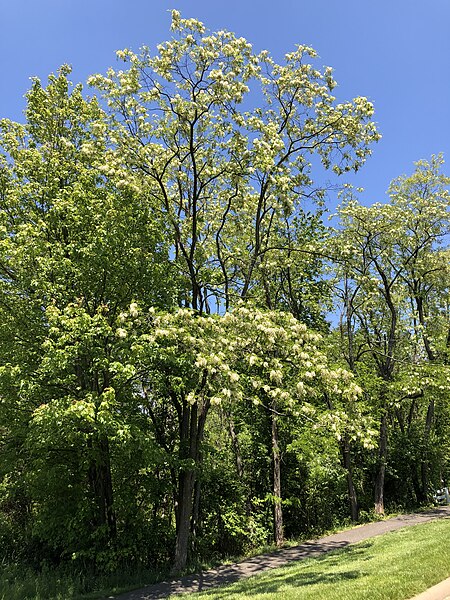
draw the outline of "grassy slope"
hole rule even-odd
[[[246,598],[254,600],[290,599],[308,600],[405,600],[450,576],[450,555],[449,550],[450,520],[445,519],[396,531],[329,554],[323,557],[300,562],[281,569],[276,569],[211,592],[188,596],[192,598],[239,600]]]
[[[450,542],[450,518],[389,533],[322,557],[299,562],[282,569],[276,569],[227,587],[204,594],[191,594],[188,598],[210,600],[241,600],[245,598],[253,600],[289,600],[293,599],[308,600],[404,600],[450,576],[450,554],[447,549]],[[38,575],[33,571],[7,566],[0,569],[0,600],[62,600],[112,597],[112,593],[122,592],[151,582],[155,574],[118,574],[88,582],[85,575],[79,578],[56,572],[44,572]],[[82,594],[83,588],[103,590],[88,594]]]

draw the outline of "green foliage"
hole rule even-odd
[[[423,503],[431,498],[431,492],[447,477],[443,462],[447,440],[446,434],[437,445],[433,429],[446,405],[438,403],[438,398],[448,398],[448,345],[449,341],[448,280],[446,276],[448,269],[447,251],[440,248],[449,230],[449,194],[447,189],[450,179],[441,172],[443,158],[435,155],[430,162],[418,161],[414,174],[397,178],[389,188],[390,202],[366,207],[351,198],[340,207],[341,229],[335,232],[336,274],[339,279],[337,290],[341,310],[340,339],[344,358],[353,372],[357,373],[369,399],[378,412],[380,423],[379,455],[377,482],[379,500],[382,496],[385,466],[389,496],[407,503]],[[396,462],[388,465],[388,432],[393,432],[391,445]],[[381,499],[378,508],[382,511]]]
[[[272,540],[275,507],[284,510],[284,529],[288,536],[308,535],[348,519],[348,496],[368,514],[373,486],[382,468],[387,502],[408,507],[428,501],[432,489],[449,476],[448,394],[449,330],[448,250],[441,243],[449,232],[447,179],[440,156],[417,163],[415,174],[392,182],[389,203],[364,207],[351,198],[340,207],[341,229],[331,231],[321,220],[326,191],[318,166],[338,176],[361,167],[378,137],[367,98],[338,103],[332,92],[335,85],[330,68],[315,68],[316,51],[300,45],[278,65],[265,50],[256,55],[248,42],[227,31],[208,32],[201,22],[172,13],[172,39],[151,50],[117,52],[125,67],[88,80],[101,96],[86,98],[81,85],[71,86],[68,65],[49,77],[47,85],[33,78],[23,124],[0,120],[0,542],[6,562],[109,574],[119,569],[173,566],[182,571],[187,562],[245,553]],[[331,283],[336,283],[340,328],[331,332],[323,316],[331,306]],[[323,264],[332,253],[334,280]]]
[[[157,581],[164,577],[165,573],[161,571],[140,570],[136,569],[132,571],[123,570],[113,574],[99,574],[94,572],[88,567],[81,570],[66,567],[52,568],[45,563],[39,571],[22,565],[13,564],[0,567],[0,598],[7,600],[78,600],[82,598],[86,600],[103,599],[106,595],[122,593]]]

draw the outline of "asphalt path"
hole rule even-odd
[[[186,594],[208,590],[223,585],[229,584],[263,572],[267,570],[283,566],[295,561],[317,557],[334,550],[405,527],[423,523],[439,518],[450,517],[450,506],[436,508],[422,512],[397,516],[389,519],[360,526],[315,540],[302,543],[294,547],[280,549],[267,554],[261,555],[232,564],[196,573],[177,579],[166,581],[114,597],[117,600],[159,600],[173,595]]]

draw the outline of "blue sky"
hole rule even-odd
[[[372,156],[353,182],[365,188],[364,201],[370,203],[383,200],[389,181],[398,175],[412,171],[414,161],[441,152],[450,161],[450,0],[379,0],[375,2],[360,0],[226,0],[127,0],[0,0],[0,63],[2,86],[0,97],[0,116],[21,120],[24,106],[23,96],[29,86],[31,75],[44,79],[62,63],[73,64],[73,81],[84,81],[92,73],[105,71],[108,66],[115,64],[115,50],[126,46],[136,50],[143,44],[153,47],[169,37],[170,8],[178,8],[183,16],[200,18],[211,29],[229,29],[248,39],[256,49],[267,49],[279,60],[298,43],[310,45],[320,54],[319,64],[332,66],[338,84],[335,93],[341,101],[360,94],[374,101],[377,121],[383,138],[377,145]]]

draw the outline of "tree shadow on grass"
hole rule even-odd
[[[287,548],[230,565],[224,565],[216,569],[187,576],[175,581],[166,581],[120,596],[120,600],[155,600],[165,598],[172,594],[187,594],[206,591],[205,596],[212,595],[217,599],[228,598],[241,594],[254,595],[261,593],[276,593],[284,586],[298,587],[314,585],[318,583],[335,584],[342,580],[355,579],[363,575],[362,571],[355,570],[353,561],[370,560],[368,549],[372,546],[372,541],[368,540],[357,546],[349,546],[347,541],[333,542],[307,542],[295,547]],[[302,562],[313,557],[316,568],[314,572],[304,572],[312,563],[306,564]],[[327,560],[327,567],[321,571],[320,566],[323,560]],[[333,568],[338,568],[342,571],[331,573]],[[348,565],[348,571],[343,570]],[[274,572],[278,568],[282,569]]]
[[[286,586],[296,588],[318,584],[334,585],[344,581],[357,579],[366,575],[366,571],[351,568],[337,572],[329,572],[336,568],[344,568],[347,562],[349,567],[354,566],[354,561],[368,561],[371,557],[368,552],[373,543],[367,542],[357,547],[349,547],[336,550],[316,558],[315,563],[318,567],[325,559],[327,563],[327,571],[318,569],[311,571],[304,572],[300,563],[294,573],[290,575],[288,570],[292,569],[292,565],[283,568],[281,572],[275,573],[266,572],[263,574],[242,580],[231,587],[219,588],[208,591],[205,596],[212,595],[218,600],[231,598],[235,595],[241,595],[250,596],[265,593],[282,594],[282,588]],[[306,568],[312,564],[304,565]]]
[[[247,581],[242,585],[235,586],[221,590],[220,588],[210,592],[218,600],[227,598],[231,598],[235,595],[243,595],[248,596],[262,594],[279,594],[282,598],[282,588],[286,587],[297,588],[319,584],[325,584],[334,585],[343,581],[356,579],[361,577],[364,573],[360,571],[355,570],[336,573],[324,573],[319,571],[304,573],[289,577],[278,576],[269,580],[259,581],[259,578],[253,578]]]

